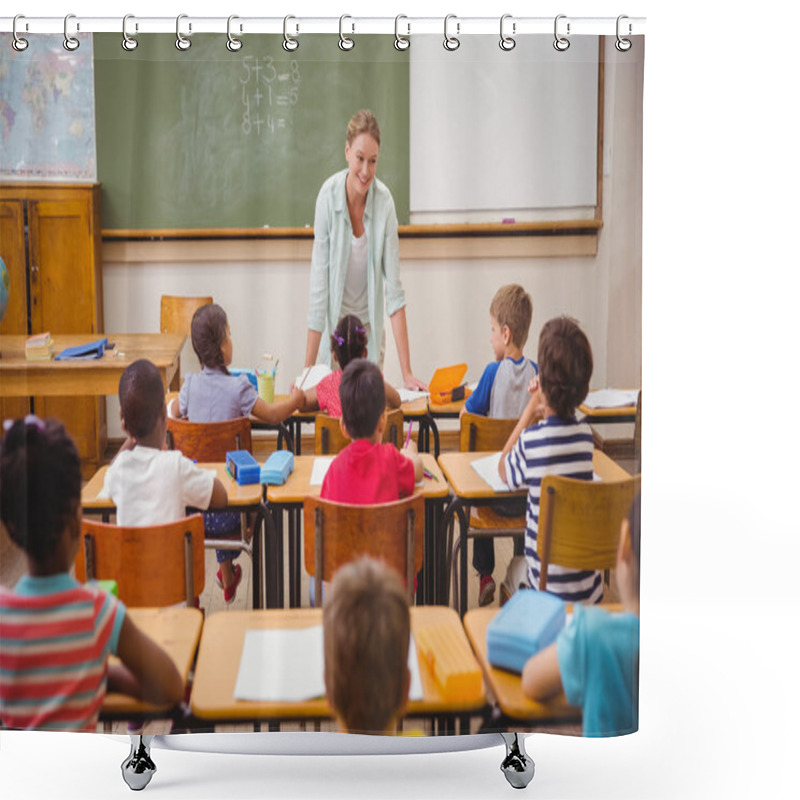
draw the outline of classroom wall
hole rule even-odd
[[[469,365],[468,379],[477,380],[491,356],[488,305],[497,287],[507,282],[519,282],[533,295],[534,315],[526,352],[534,358],[540,327],[551,317],[565,312],[577,318],[589,336],[595,356],[594,387],[641,385],[641,208],[642,60],[633,65],[606,42],[603,221],[596,257],[443,259],[439,258],[402,260],[401,274],[406,296],[412,366],[417,376],[427,381],[437,366],[464,361]],[[234,345],[234,366],[255,366],[265,350],[281,358],[275,389],[283,393],[302,366],[305,346],[309,267],[306,261],[135,262],[124,263],[106,259],[103,269],[106,332],[158,331],[160,294],[210,294],[228,311]],[[400,371],[391,331],[387,323],[385,376],[393,383],[399,383]],[[121,436],[116,399],[109,401],[109,435]],[[197,368],[189,346],[182,361],[183,373]]]

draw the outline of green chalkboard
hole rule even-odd
[[[98,178],[103,188],[103,228],[107,230],[291,227],[313,226],[315,199],[326,177],[347,166],[344,157],[346,126],[353,113],[361,108],[372,108],[381,126],[382,139],[377,174],[392,190],[400,224],[409,222],[409,53],[396,51],[389,36],[359,36],[353,49],[344,53],[338,46],[338,35],[303,35],[298,49],[290,54],[282,48],[282,35],[243,36],[244,48],[234,53],[227,51],[225,35],[196,34],[188,51],[178,51],[173,34],[144,35],[133,52],[122,50],[119,34],[96,34],[94,38]]]

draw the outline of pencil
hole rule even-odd
[[[409,423],[405,444],[405,449],[407,449],[409,445],[413,424],[413,420],[409,422]]]

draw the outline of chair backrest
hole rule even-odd
[[[167,418],[167,448],[180,450],[187,457],[202,462],[224,462],[227,451],[246,450],[252,453],[252,441],[250,421],[247,417],[219,422],[193,423],[183,419]]]
[[[414,578],[422,567],[424,542],[424,500],[421,494],[415,494],[407,498],[389,503],[370,505],[358,505],[339,503],[315,497],[307,497],[304,502],[304,556],[306,571],[315,577],[315,604],[320,608],[323,581],[332,579],[337,569],[362,555],[367,555],[385,562],[405,579],[411,603],[414,592]]]
[[[622,520],[627,516],[633,499],[640,489],[640,474],[620,481],[588,481],[548,474],[541,482],[537,551],[541,562],[539,587],[542,591],[546,589],[549,564],[576,569],[597,570],[611,569],[615,566]]]
[[[460,416],[460,452],[491,451],[502,450],[519,420],[512,418],[491,418],[466,412]]]
[[[350,439],[342,433],[338,419],[324,414],[317,414],[315,420],[315,455],[335,455],[350,443]],[[385,443],[391,443],[400,449],[404,443],[403,436],[403,413],[401,409],[387,410],[387,422],[382,440]]]
[[[188,297],[167,295],[162,295],[160,310],[160,333],[180,333],[190,337],[191,331],[191,322],[193,315],[197,309],[205,305],[213,303],[213,297],[209,296]]]
[[[117,581],[119,599],[128,606],[170,606],[185,600],[189,606],[203,591],[205,579],[204,526],[202,514],[195,514],[172,523],[140,527],[122,527],[83,518],[82,523],[82,543],[75,562],[76,576],[80,582],[92,579]]]

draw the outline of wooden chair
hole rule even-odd
[[[424,530],[424,499],[419,493],[392,503],[370,505],[356,505],[339,503],[308,496],[304,502],[304,555],[306,571],[315,578],[315,606],[321,608],[323,581],[332,579],[337,569],[364,554],[385,562],[405,578],[410,603],[414,601],[415,577],[423,566]]]
[[[202,514],[194,514],[176,522],[160,525],[133,527],[123,527],[86,519],[82,520],[82,545],[75,561],[76,577],[81,582],[92,579],[117,581],[119,599],[129,607],[146,606],[159,607],[173,605],[185,601],[191,607],[203,591],[205,581],[204,536],[204,525]]]
[[[460,452],[488,451],[492,452],[502,450],[519,420],[512,418],[491,418],[465,412],[460,418]],[[489,537],[496,538],[508,536],[515,538],[515,550],[521,555],[526,525],[525,514],[511,517],[499,514],[489,506],[477,506],[466,510],[469,526],[467,537]],[[453,589],[452,597],[455,605],[459,596],[458,555],[461,542],[460,536],[453,538],[451,529],[448,533],[447,552],[449,556],[448,571]]]
[[[227,451],[246,450],[252,453],[252,438],[249,418],[243,417],[221,422],[195,423],[186,420],[167,417],[167,449],[178,449],[187,457],[202,463],[225,462]],[[242,514],[242,539],[205,539],[205,547],[210,549],[229,550],[237,550],[245,552],[252,562],[252,545],[244,539],[244,534],[247,526],[244,514]]]
[[[537,545],[537,551],[541,562],[540,571],[539,590],[546,591],[549,564],[553,564],[574,569],[597,570],[609,570],[615,567],[622,519],[627,516],[633,499],[640,490],[640,474],[621,481],[588,481],[552,475],[543,478],[541,488]]]
[[[209,296],[188,297],[167,295],[162,295],[160,310],[160,333],[178,333],[183,334],[190,338],[191,334],[191,322],[193,315],[198,308],[213,303],[213,297]],[[175,374],[169,388],[173,391],[177,391],[180,387],[180,369]]]
[[[350,439],[344,436],[340,428],[339,419],[323,414],[317,414],[315,420],[315,455],[336,455],[350,443]],[[404,417],[401,409],[387,410],[387,422],[382,441],[386,443],[392,443],[399,449],[404,444],[403,435],[403,427]]]

